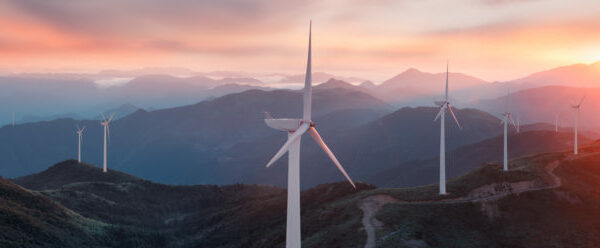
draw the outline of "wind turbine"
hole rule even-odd
[[[316,142],[324,151],[354,188],[356,188],[353,182],[335,156],[324,142],[315,128],[315,124],[311,119],[311,99],[312,95],[311,88],[311,32],[312,22],[311,20],[309,31],[308,57],[303,96],[303,119],[275,119],[267,117],[265,120],[266,125],[274,129],[288,132],[288,139],[266,166],[268,168],[288,151],[288,181],[286,241],[286,248],[300,248],[301,244],[300,205],[300,177],[299,173],[300,159],[300,146],[301,136],[307,131]]]
[[[585,98],[585,94],[581,99],[577,105],[572,105],[572,109],[573,107],[575,110],[575,119],[574,138],[574,154],[577,155],[578,153],[578,125],[579,119],[580,107],[582,103]]]
[[[512,114],[508,111],[508,100],[510,96],[510,91],[507,96],[507,101],[506,105],[507,107],[507,111],[501,115],[503,115],[503,120],[501,121],[501,125],[504,124],[504,142],[503,163],[503,170],[505,171],[509,170],[508,169],[507,140],[507,131],[508,122],[510,121],[513,126],[518,130],[517,125],[516,127],[515,123],[512,118]]]
[[[517,117],[516,124],[516,132],[519,133],[520,131],[520,119],[521,118]]]
[[[77,126],[77,130],[76,132],[78,136],[78,163],[81,163],[81,147],[83,131],[85,130],[85,126],[82,127],[84,128],[79,128],[81,127]]]
[[[446,194],[446,187],[445,164],[446,161],[445,156],[445,113],[447,109],[454,119],[459,129],[462,129],[451,107],[448,97],[448,63],[447,65],[446,80],[445,97],[445,101],[439,101],[433,102],[441,108],[433,121],[437,121],[441,117],[440,134],[440,156],[439,189],[439,194],[441,195]]]
[[[557,113],[555,116],[555,132],[558,132],[558,118],[559,114]]]
[[[110,134],[109,127],[109,125],[112,120],[114,116],[114,112],[107,120],[103,113],[101,113],[103,120],[101,123],[102,126],[104,126],[104,141],[103,145],[104,150],[103,157],[103,172],[106,173],[107,171],[107,139]]]

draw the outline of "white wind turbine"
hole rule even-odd
[[[445,161],[446,163],[445,152],[445,113],[447,109],[454,119],[458,127],[462,129],[451,107],[448,97],[448,63],[447,65],[446,80],[445,97],[445,101],[436,101],[435,104],[440,106],[440,110],[434,120],[435,122],[439,118],[441,118],[440,131],[440,156],[439,189],[439,194],[443,195],[447,193],[446,190]]]
[[[85,130],[85,126],[84,125],[81,129],[78,125],[77,127],[77,131],[76,132],[78,136],[78,163],[81,163],[81,147],[83,131]]]
[[[299,173],[300,159],[300,146],[301,136],[307,131],[333,162],[349,182],[356,188],[353,182],[348,175],[335,156],[324,142],[315,128],[315,124],[311,120],[311,98],[312,94],[311,89],[311,32],[312,20],[309,30],[309,37],[308,56],[304,90],[303,95],[303,119],[275,119],[267,117],[265,121],[268,126],[274,129],[288,132],[288,139],[285,143],[268,163],[265,167],[269,167],[288,151],[288,174],[287,217],[286,240],[286,248],[300,248],[301,244],[300,205],[300,177]]]
[[[101,113],[103,120],[101,123],[101,124],[104,128],[104,141],[103,146],[104,150],[103,153],[103,172],[107,173],[107,139],[110,134],[109,127],[109,125],[112,120],[114,116],[114,112],[107,120],[103,113]]]
[[[504,142],[503,163],[503,170],[506,171],[508,170],[508,164],[507,145],[507,132],[508,122],[510,121],[513,126],[518,130],[517,125],[516,127],[515,123],[512,118],[512,114],[508,111],[508,100],[510,96],[510,91],[507,96],[507,105],[506,103],[507,108],[507,112],[503,113],[503,120],[501,121],[501,125],[504,124]]]
[[[575,118],[574,137],[574,154],[577,155],[578,153],[578,125],[579,121],[580,107],[582,103],[585,98],[585,94],[581,99],[577,105],[572,105],[572,109],[573,107],[575,110]]]

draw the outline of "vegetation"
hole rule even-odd
[[[449,195],[439,196],[437,184],[414,188],[379,188],[359,182],[356,190],[345,182],[324,184],[302,192],[302,229],[303,247],[363,247],[367,237],[361,221],[363,214],[359,206],[365,198],[376,195],[387,195],[397,199],[397,203],[385,204],[375,217],[384,224],[377,231],[377,247],[411,247],[417,245],[424,247],[592,247],[600,242],[600,170],[597,164],[600,159],[600,143],[582,149],[583,153],[576,160],[566,152],[545,153],[511,160],[511,171],[504,172],[499,164],[489,163],[448,182]],[[22,185],[38,191],[28,191],[7,180],[0,180],[0,246],[39,247],[285,247],[286,191],[280,188],[256,185],[218,185],[176,186],[154,183],[114,171],[103,173],[96,166],[81,164],[71,160],[60,163],[43,172],[13,180]],[[562,165],[554,170],[564,184],[560,188],[536,190],[488,201],[474,202],[466,200],[453,201],[469,194],[472,190],[493,183],[504,183],[530,181],[541,183],[551,180],[545,170],[546,164],[558,160]]]

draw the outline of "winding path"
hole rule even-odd
[[[562,185],[562,180],[554,174],[554,170],[560,165],[560,160],[556,160],[549,163],[544,167],[544,171],[551,177],[551,180],[545,184],[541,184],[534,181],[525,181],[510,183],[505,182],[486,185],[475,189],[465,196],[461,197],[439,200],[415,201],[401,201],[389,195],[380,194],[367,197],[359,202],[358,206],[363,212],[362,223],[367,234],[367,241],[364,248],[376,248],[376,229],[384,224],[375,218],[378,211],[385,205],[389,203],[414,205],[423,204],[439,203],[444,204],[470,202],[476,202],[483,203],[500,199],[509,195],[518,194],[525,192],[557,188]],[[567,159],[573,159],[571,156]]]

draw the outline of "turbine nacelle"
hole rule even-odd
[[[516,128],[514,129],[518,129],[517,126],[512,117],[512,113],[508,112],[504,112],[506,113],[502,113],[503,118],[504,117],[500,124],[502,124],[501,125],[509,122]]]
[[[571,107],[575,109],[579,109],[584,100],[586,96],[584,95],[579,102],[580,103],[575,104],[574,103]]]
[[[434,103],[435,105],[440,107],[444,107],[444,105],[448,105],[450,103],[447,101],[434,101]]]
[[[83,126],[81,129],[78,125],[76,126],[77,130],[76,133],[79,135],[81,135],[85,129],[87,127]]]
[[[270,127],[271,128],[282,131],[293,132],[297,130],[303,123],[308,123],[312,126],[314,126],[314,123],[310,122],[306,122],[306,121],[302,119],[298,119],[282,118],[278,119],[270,118],[266,118],[265,121],[266,125]]]

